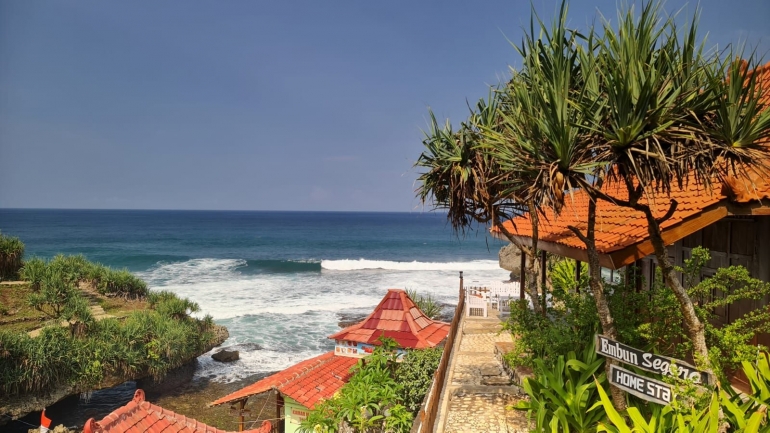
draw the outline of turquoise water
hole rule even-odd
[[[442,215],[431,213],[374,213],[187,211],[44,210],[0,209],[0,232],[19,237],[26,243],[26,256],[51,257],[56,254],[82,254],[94,261],[118,268],[125,267],[146,280],[152,289],[168,289],[200,303],[202,314],[211,314],[217,322],[228,327],[231,336],[224,346],[237,346],[243,359],[228,366],[216,363],[202,355],[196,375],[218,381],[230,381],[264,372],[275,371],[334,347],[326,337],[336,331],[341,318],[368,314],[390,287],[414,289],[431,295],[448,304],[456,303],[459,271],[464,271],[467,281],[489,282],[506,279],[507,272],[497,267],[497,252],[502,244],[482,232],[457,239]]]

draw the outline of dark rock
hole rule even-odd
[[[239,359],[239,351],[234,350],[234,351],[223,349],[211,355],[214,360],[220,362],[231,362],[235,361]]]
[[[521,252],[514,244],[510,244],[501,248],[499,255],[499,266],[504,269],[511,271],[511,276],[518,275],[520,271],[521,257]]]
[[[339,313],[340,319],[337,325],[341,328],[346,328],[355,324],[359,323],[367,317],[369,313],[363,313],[365,314],[357,313]]]

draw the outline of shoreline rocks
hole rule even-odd
[[[211,358],[218,362],[226,363],[235,361],[239,360],[239,350],[231,350],[223,349],[211,355]]]

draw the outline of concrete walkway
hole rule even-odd
[[[502,324],[497,311],[490,309],[488,318],[463,316],[448,365],[447,382],[440,400],[440,406],[435,433],[486,433],[529,432],[525,412],[504,409],[507,406],[525,398],[520,388],[511,385],[511,379],[502,371],[502,365],[495,355],[495,343],[512,343],[511,334],[507,332],[501,332]]]

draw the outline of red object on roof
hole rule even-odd
[[[331,398],[351,377],[350,369],[357,363],[359,359],[349,357],[335,356],[333,351],[304,361],[219,399],[209,405],[215,406],[244,399],[273,389],[295,400],[311,410],[320,400]]]
[[[670,244],[715,222],[728,215],[728,205],[747,205],[752,204],[767,208],[770,197],[770,174],[763,172],[749,172],[746,176],[729,178],[720,183],[716,181],[711,192],[705,191],[702,185],[697,185],[693,178],[681,189],[672,189],[669,197],[660,196],[651,200],[652,208],[656,217],[664,217],[673,199],[679,204],[672,216],[660,225],[664,241]],[[649,238],[647,222],[643,213],[615,205],[603,200],[598,200],[595,235],[598,253],[607,256],[600,259],[602,266],[618,269],[652,253]],[[587,226],[587,214],[589,198],[584,192],[578,191],[565,196],[565,204],[560,214],[556,215],[551,209],[544,209],[544,215],[539,218],[539,240],[542,249],[582,260],[581,251],[585,251],[585,245],[568,227],[573,226],[585,233]],[[532,237],[532,223],[529,214],[507,221],[502,224],[507,231],[526,244]],[[770,63],[758,68],[757,82],[764,93],[764,103],[770,103]],[[628,196],[625,185],[605,185],[604,192],[608,195],[624,201]],[[504,238],[500,228],[496,226],[490,231],[497,236]]]
[[[394,339],[399,346],[403,348],[418,349],[434,347],[446,338],[450,324],[431,320],[421,312],[403,289],[389,289],[386,295],[372,313],[361,322],[344,329],[330,336],[329,339],[351,341],[375,345],[382,344],[377,340],[382,336]]]
[[[146,432],[157,433],[228,433],[171,411],[145,401],[145,396],[143,390],[137,390],[132,400],[122,407],[117,409],[98,422],[91,418],[85,424],[83,433],[142,433]],[[270,433],[273,425],[268,421],[263,421],[259,428],[244,431],[248,433]]]

